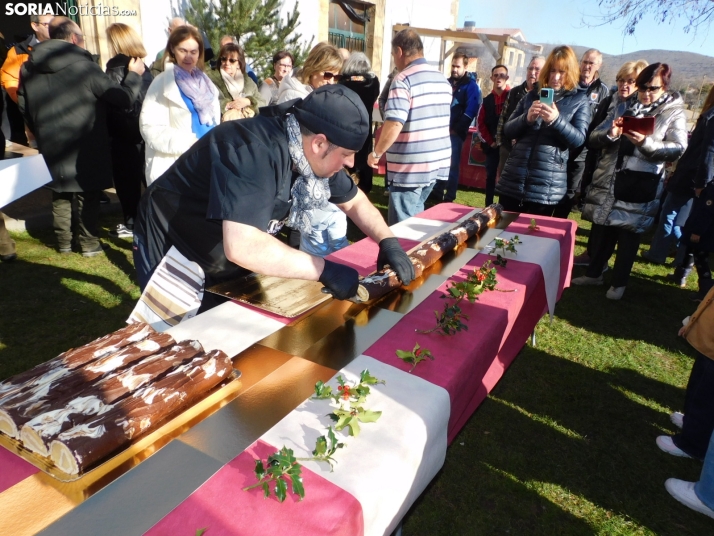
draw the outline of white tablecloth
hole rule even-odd
[[[345,438],[345,448],[338,450],[334,457],[338,461],[332,473],[327,463],[304,462],[305,466],[353,495],[362,504],[366,536],[388,534],[392,532],[444,463],[447,445],[447,427],[450,411],[449,395],[445,389],[361,354],[339,373],[348,381],[357,381],[362,370],[366,369],[387,384],[373,387],[364,408],[383,412],[376,423],[362,423],[359,436]],[[330,400],[307,400],[260,438],[278,448],[286,446],[294,450],[296,457],[310,457],[317,437],[326,433],[327,427],[335,423],[326,415],[331,412]],[[328,382],[335,391],[337,384],[334,378]],[[339,439],[347,435],[344,431],[337,433]]]

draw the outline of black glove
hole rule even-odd
[[[383,238],[379,243],[379,252],[377,260],[377,269],[382,270],[387,263],[396,273],[403,284],[407,285],[411,283],[415,276],[414,266],[406,253],[400,245],[396,237]]]
[[[357,294],[359,283],[359,274],[355,269],[344,265],[326,260],[324,260],[325,264],[324,268],[319,280],[330,292],[336,298],[342,300],[346,300],[353,297]]]

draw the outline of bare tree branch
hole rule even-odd
[[[624,33],[632,36],[644,16],[652,16],[660,23],[673,23],[681,18],[685,20],[684,33],[692,32],[695,36],[699,30],[707,30],[714,19],[714,0],[599,0],[598,4],[603,14],[595,17],[600,21],[595,23],[583,21],[586,26],[600,26],[625,20]]]

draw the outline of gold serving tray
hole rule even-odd
[[[121,467],[120,474],[137,465],[170,441],[236,398],[237,394],[241,387],[240,371],[234,369],[231,376],[206,393],[205,397],[188,408],[179,408],[134,441],[111,454],[107,459],[85,472],[74,475],[66,473],[53,464],[50,459],[41,456],[26,449],[21,442],[6,435],[0,433],[0,446],[14,453],[45,473],[64,483],[70,483],[83,479],[88,483],[100,480],[114,470]],[[119,475],[113,475],[111,481]]]
[[[287,318],[293,318],[298,316],[329,299],[333,296],[320,291],[323,286],[320,282],[284,278],[253,273],[235,280],[225,282],[205,289],[209,292],[223,296]]]

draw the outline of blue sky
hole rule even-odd
[[[657,23],[652,16],[641,21],[634,36],[623,36],[624,22],[596,27],[583,26],[583,19],[593,24],[598,22],[597,15],[601,13],[596,0],[460,0],[458,27],[463,27],[464,20],[474,20],[477,27],[508,28],[521,28],[529,42],[579,45],[597,48],[606,53],[616,55],[642,50],[653,49],[679,50],[714,56],[714,21],[708,31],[704,30],[695,35],[682,31],[685,24],[683,18],[671,23]]]

